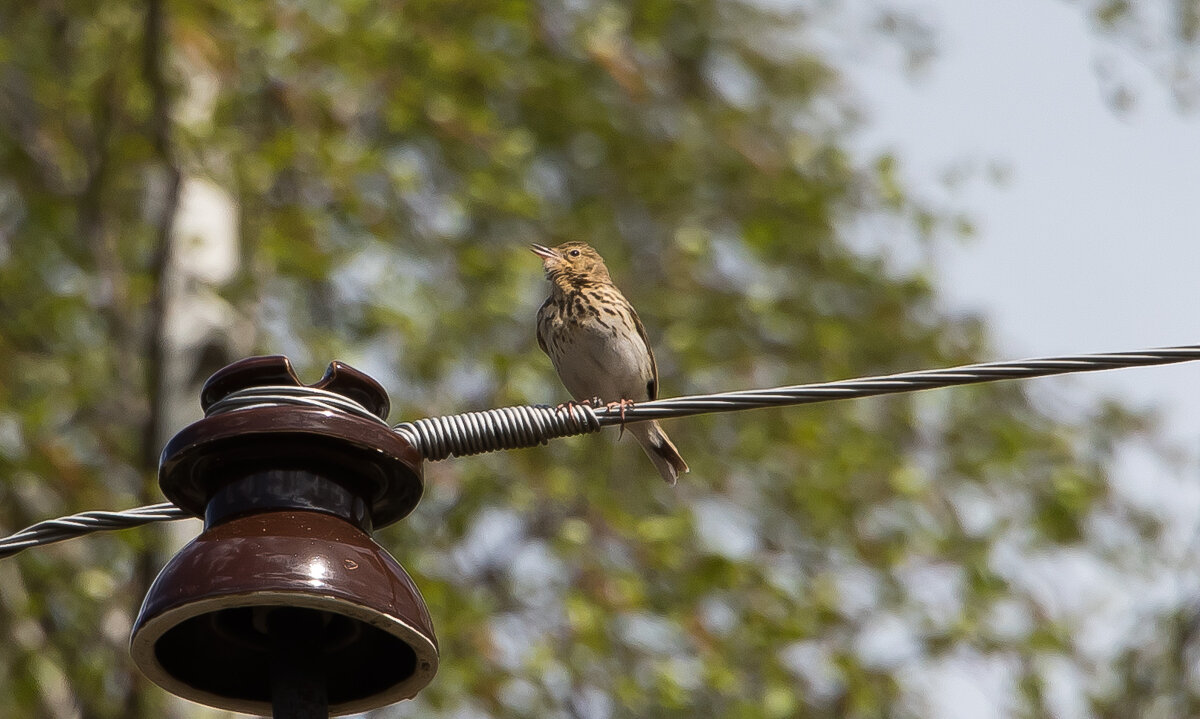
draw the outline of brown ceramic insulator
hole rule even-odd
[[[203,517],[213,497],[230,485],[254,475],[290,473],[294,476],[318,476],[360,498],[371,526],[383,527],[404,517],[417,505],[423,490],[422,459],[416,448],[384,424],[341,412],[320,408],[287,405],[246,409],[207,417],[181,430],[165,447],[160,460],[159,479],[162,491],[173,503]],[[253,357],[233,364],[212,375],[202,391],[202,405],[206,408],[237,389],[267,385],[302,386],[286,356]],[[333,362],[323,378],[312,386],[351,398],[382,419],[390,409],[386,392],[370,377],[342,363]],[[307,502],[278,504],[260,496],[255,504],[243,508],[255,511],[275,506],[326,511],[319,503]],[[295,497],[293,490],[276,496]]]
[[[430,616],[416,587],[400,565],[362,530],[335,516],[313,511],[274,511],[231,518],[207,530],[172,559],[155,580],[135,624],[130,653],[147,677],[174,694],[211,706],[255,714],[270,714],[272,702],[272,612],[313,612],[309,625],[322,627],[320,636],[310,639],[320,663],[310,671],[324,677],[330,714],[359,712],[412,697],[432,679],[438,667],[438,650]]]
[[[205,519],[205,530],[171,560],[152,584],[132,631],[131,650],[134,661],[151,680],[179,696],[233,711],[266,714],[274,707],[306,705],[306,714],[360,712],[413,696],[431,680],[438,667],[438,649],[428,611],[416,587],[400,565],[368,535],[372,529],[402,519],[415,507],[423,491],[422,458],[412,445],[381,422],[326,406],[267,403],[210,415],[180,431],[164,448],[159,469],[160,485],[167,498]],[[267,386],[303,387],[286,358],[276,356],[245,359],[216,373],[203,388],[202,403],[206,409],[239,389]],[[382,420],[390,408],[386,394],[373,379],[337,361],[314,387],[352,399]]]

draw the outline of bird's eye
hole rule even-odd
[[[573,257],[577,257],[581,254],[579,250],[575,249],[576,250],[572,250],[568,253]]]

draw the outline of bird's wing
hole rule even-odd
[[[536,336],[539,347],[543,352],[549,356],[549,352],[542,331],[543,322],[542,321],[543,315],[551,301],[552,297],[548,297],[539,309],[537,314],[536,329]]]
[[[650,377],[647,382],[647,391],[649,400],[653,400],[657,399],[658,393],[658,376],[655,358],[647,334],[641,321],[631,304],[629,308],[634,324],[638,334],[646,348],[650,362]]]

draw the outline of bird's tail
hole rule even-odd
[[[664,480],[674,487],[680,474],[688,472],[689,468],[676,448],[656,420],[629,424],[625,429],[636,438]]]

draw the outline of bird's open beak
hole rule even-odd
[[[551,248],[538,244],[530,244],[531,251],[543,258],[549,260],[560,259],[558,253]]]

